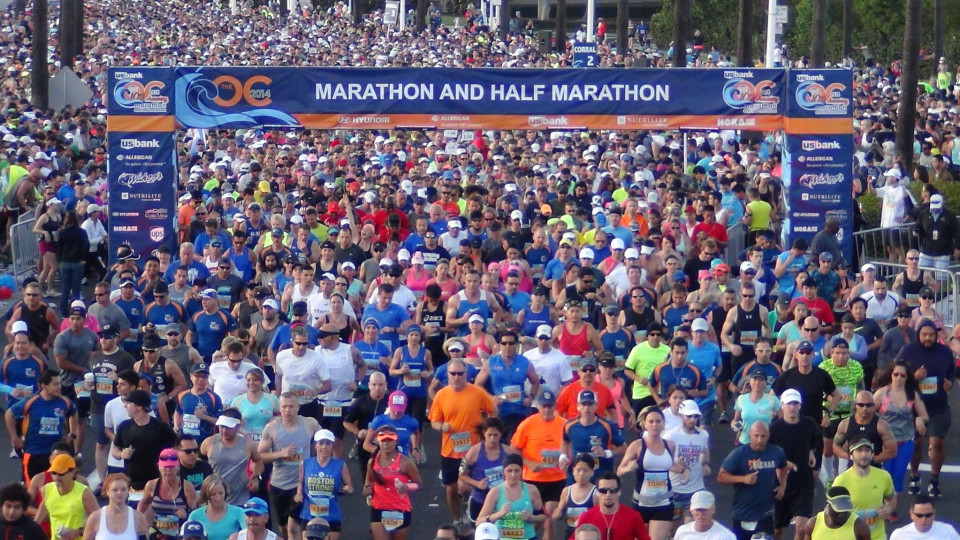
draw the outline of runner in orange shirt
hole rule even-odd
[[[519,424],[510,443],[514,450],[522,455],[524,461],[522,479],[538,488],[543,502],[545,515],[552,516],[558,505],[562,491],[566,484],[566,478],[561,461],[562,450],[564,419],[556,413],[556,395],[550,389],[542,389],[534,402],[539,412],[528,417]],[[544,526],[544,540],[550,540],[556,537],[554,533],[554,520],[548,519]]]
[[[612,394],[606,386],[597,382],[597,366],[595,358],[584,358],[579,370],[580,377],[578,381],[573,382],[564,387],[557,399],[557,413],[567,419],[576,419],[579,415],[577,397],[582,390],[591,390],[595,393],[597,401],[597,415],[612,419],[616,413]]]
[[[441,432],[442,436],[441,456],[441,480],[446,489],[447,502],[456,523],[461,521],[461,494],[458,490],[458,484],[461,460],[471,446],[477,443],[480,439],[476,432],[476,426],[488,417],[497,415],[496,405],[492,397],[483,389],[466,381],[466,364],[460,359],[451,359],[447,365],[447,373],[450,384],[437,392],[430,410],[429,417],[433,428]],[[469,488],[465,487],[465,494],[469,493]],[[469,525],[469,516],[464,518]]]

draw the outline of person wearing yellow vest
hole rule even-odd
[[[48,470],[53,477],[53,482],[47,484],[42,488],[43,500],[37,512],[36,521],[40,523],[49,520],[53,540],[73,540],[82,537],[86,518],[100,508],[96,498],[88,486],[76,481],[77,465],[73,457],[67,454],[60,454],[53,459]]]
[[[864,520],[854,515],[854,506],[848,490],[844,487],[836,486],[829,489],[826,494],[827,504],[824,510],[816,515],[815,519],[808,520],[799,537],[805,540],[867,540],[871,537],[870,529]]]

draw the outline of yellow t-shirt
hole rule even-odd
[[[747,208],[750,214],[752,214],[752,220],[750,226],[750,230],[754,231],[770,229],[770,221],[772,210],[771,205],[765,201],[757,200],[747,204]]]
[[[84,492],[89,488],[85,485],[75,481],[73,487],[70,492],[64,495],[60,495],[55,482],[51,482],[42,487],[43,501],[49,515],[51,530],[55,534],[61,526],[70,529],[79,529],[83,527],[87,516],[83,502]]]
[[[644,341],[633,348],[625,363],[625,368],[632,370],[640,377],[649,379],[656,366],[664,362],[670,349],[669,347],[661,343],[659,348],[652,348],[648,341]],[[632,399],[642,399],[651,395],[650,388],[635,381],[633,384]]]
[[[863,519],[870,528],[872,540],[886,540],[885,519],[878,516],[878,509],[883,505],[884,499],[895,494],[891,475],[884,470],[871,466],[868,476],[864,477],[857,476],[855,469],[851,468],[838,476],[832,485],[846,487],[850,493],[857,515]]]

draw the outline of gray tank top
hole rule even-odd
[[[190,347],[184,343],[180,343],[175,349],[165,345],[162,351],[163,356],[173,361],[181,370],[187,380],[188,386],[192,386],[189,380],[192,363],[189,357],[189,353]]]
[[[241,506],[249,499],[247,466],[249,461],[246,451],[246,438],[239,433],[233,446],[227,446],[223,445],[221,436],[217,436],[213,444],[213,448],[209,458],[209,462],[214,472],[223,479],[227,487],[227,494],[226,503]]]
[[[311,444],[311,437],[306,430],[304,419],[298,416],[298,423],[295,431],[288,431],[282,424],[278,423],[272,451],[277,451],[292,445],[297,449],[297,453],[294,457],[277,460],[273,462],[273,470],[270,482],[271,486],[286,490],[296,489],[299,477],[299,466],[304,460],[310,458]]]

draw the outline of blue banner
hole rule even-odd
[[[175,73],[172,68],[158,67],[125,67],[108,69],[108,87],[110,91],[107,97],[108,115],[161,116],[173,115],[174,105],[173,94]]]
[[[573,68],[594,68],[599,66],[599,60],[597,52],[597,44],[590,42],[575,42],[573,45]]]
[[[852,118],[853,107],[852,90],[852,71],[839,69],[823,69],[819,70],[789,70],[789,96],[786,115],[791,118]]]
[[[173,133],[149,133],[110,132],[108,136],[109,154],[109,236],[111,244],[111,263],[118,245],[128,243],[139,253],[148,253],[164,244],[176,252],[175,234],[177,170],[176,166],[175,143]]]

